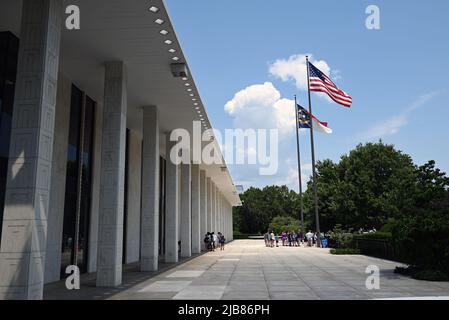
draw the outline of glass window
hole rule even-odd
[[[19,39],[9,32],[0,32],[0,242],[1,238],[4,205],[8,163],[11,129],[12,117],[14,101],[14,96],[18,57]]]
[[[93,144],[95,113],[95,102],[74,85],[72,88],[70,113],[69,136],[67,155],[66,187],[62,244],[61,267],[61,274],[65,275],[65,268],[69,265],[77,264],[80,268],[80,272],[87,272],[87,262],[88,242],[92,184],[92,172]],[[75,263],[75,249],[77,254]]]

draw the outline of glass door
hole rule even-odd
[[[93,144],[94,126],[95,102],[84,94],[80,89],[73,85],[72,89],[70,115],[69,136],[67,156],[66,185],[63,229],[61,263],[61,274],[65,276],[65,270],[68,265],[78,265],[81,272],[87,272],[87,256],[91,197]]]

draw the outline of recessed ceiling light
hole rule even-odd
[[[201,109],[197,106],[197,107],[194,108],[197,110]]]
[[[176,51],[176,50],[172,48],[168,50],[170,53],[175,53]]]
[[[198,106],[198,103],[194,103],[195,106]]]
[[[189,92],[191,92],[193,90],[190,88],[186,90]]]
[[[167,35],[169,32],[166,30],[164,29],[160,31],[160,34],[165,35]]]
[[[192,101],[196,101],[196,99],[194,98],[192,98]]]
[[[160,9],[154,6],[152,6],[149,8],[149,12],[150,11],[154,13],[157,13],[159,10]]]
[[[183,77],[182,79],[183,81],[187,81],[189,79],[187,77]]]
[[[160,25],[162,25],[164,22],[164,20],[158,18],[158,20],[157,18],[154,22]]]
[[[185,83],[185,86],[190,86],[190,84],[189,83]]]
[[[194,94],[192,93],[189,95],[192,97],[194,97]]]
[[[173,43],[171,40],[168,39],[164,41],[165,44],[170,45]]]
[[[177,61],[180,59],[177,57],[173,57],[172,60]]]

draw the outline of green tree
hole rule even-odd
[[[241,196],[242,206],[234,209],[234,213],[235,229],[243,233],[254,234],[260,234],[265,232],[273,218],[277,216],[287,216],[295,218],[299,218],[300,199],[298,194],[290,189],[286,186],[268,186],[262,189],[254,188],[247,189]]]
[[[280,233],[284,231],[287,232],[294,231],[298,231],[300,228],[300,221],[289,216],[276,216],[278,217],[274,217],[269,226],[268,229],[276,233]]]
[[[401,254],[408,263],[419,270],[434,270],[446,272],[446,277],[449,277],[449,179],[444,172],[435,167],[435,161],[429,161],[428,163],[417,168],[417,176],[415,188],[414,206],[402,211],[396,220],[392,232],[394,241]]]
[[[381,142],[377,143],[370,143],[363,145],[359,145],[347,155],[343,156],[337,165],[328,160],[317,163],[317,179],[320,215],[321,230],[331,230],[336,224],[340,224],[345,228],[374,228],[379,229],[391,218],[395,217],[405,208],[412,207],[416,176],[416,169],[410,157],[397,150],[391,145],[387,145]],[[313,205],[312,182],[310,181],[305,195],[307,211],[309,215],[313,213]]]

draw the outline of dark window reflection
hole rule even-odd
[[[124,207],[123,228],[122,251],[122,264],[126,264],[127,247],[127,243],[126,241],[127,237],[128,215],[128,192],[129,188],[128,187],[129,165],[129,149],[130,131],[128,128],[126,131],[126,135],[125,158],[125,175],[124,180],[125,178],[124,189]]]
[[[9,32],[0,32],[0,242],[1,238],[6,183],[11,131],[12,118],[14,99],[14,95],[17,67],[19,39]]]
[[[82,119],[83,115],[83,111],[84,93],[75,86],[72,86],[72,90],[70,114],[69,137],[67,155],[66,185],[63,230],[61,264],[61,273],[65,275],[65,268],[69,265],[77,264],[82,272],[87,272],[87,255],[90,211],[92,176],[92,165],[94,122],[95,102],[87,96],[85,100],[84,119]],[[75,249],[77,251],[76,262],[75,261]]]
[[[160,157],[160,185],[159,192],[160,190],[159,199],[159,254],[164,256],[165,252],[165,198],[165,194],[166,178],[165,180],[166,172],[166,162],[164,158]]]

